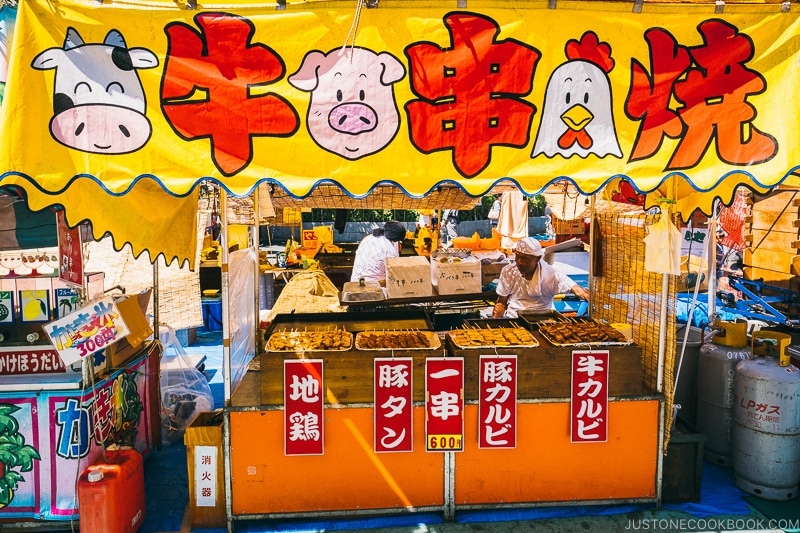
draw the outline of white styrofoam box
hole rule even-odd
[[[432,284],[437,286],[439,295],[466,294],[480,293],[482,288],[481,261],[471,256],[455,261],[451,258],[446,258],[447,262],[431,261],[431,274]]]
[[[432,289],[430,271],[430,264],[427,258],[422,256],[405,256],[386,259],[386,286],[388,298],[432,297]]]

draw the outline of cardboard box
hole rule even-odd
[[[446,256],[441,256],[445,262],[438,260],[431,261],[431,283],[437,287],[438,294],[442,295],[465,294],[474,294],[482,291],[481,261],[471,256],[456,261]]]
[[[108,362],[111,368],[118,368],[141,351],[143,342],[153,334],[153,329],[146,315],[150,300],[151,290],[149,289],[137,295],[129,296],[115,301],[124,321],[130,332],[125,338],[111,345],[107,349]]]
[[[503,268],[510,263],[507,261],[500,262],[484,263],[481,266],[481,283],[482,287],[487,287],[490,283],[496,279],[498,279]]]
[[[422,256],[410,256],[406,257],[386,258],[386,286],[388,298],[399,298],[428,297],[432,296],[431,267],[427,258]]]

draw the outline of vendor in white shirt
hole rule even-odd
[[[519,311],[548,311],[552,309],[555,295],[571,292],[580,298],[588,300],[588,291],[581,287],[566,275],[542,260],[544,253],[540,243],[532,237],[527,237],[517,242],[514,248],[515,258],[514,263],[506,266],[501,272],[496,290],[498,296],[491,318],[517,318]]]
[[[351,281],[357,282],[362,278],[366,281],[377,281],[384,285],[386,276],[385,267],[386,258],[393,257],[399,257],[401,244],[406,235],[406,229],[400,222],[390,221],[385,224],[383,228],[375,228],[372,234],[363,238],[356,251],[351,277]]]

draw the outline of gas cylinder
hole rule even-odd
[[[732,460],[735,485],[746,492],[768,500],[785,501],[795,498],[800,487],[800,369],[790,364],[790,358],[787,350],[791,339],[790,335],[769,331],[753,332],[753,358],[737,363],[734,378],[734,421],[732,435]]]
[[[716,321],[713,326],[716,332],[711,338],[711,342],[702,345],[698,359],[696,422],[697,429],[707,437],[704,446],[704,458],[708,461],[727,468],[731,468],[731,436],[733,420],[733,384],[736,364],[750,357],[750,349],[747,343],[747,324],[730,322]]]

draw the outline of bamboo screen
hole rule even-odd
[[[644,239],[650,226],[659,215],[596,214],[593,248],[594,256],[592,290],[593,297],[591,313],[592,317],[608,323],[622,323],[631,325],[634,342],[642,348],[643,382],[647,390],[656,391],[658,379],[658,351],[662,296],[662,275],[645,270],[645,248]],[[672,423],[672,409],[674,384],[673,369],[675,362],[676,341],[675,302],[676,276],[670,276],[668,295],[664,386],[667,420],[664,439],[665,449]]]

